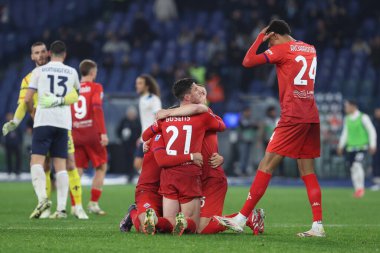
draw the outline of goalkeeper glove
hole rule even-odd
[[[10,121],[4,124],[2,130],[3,136],[6,136],[9,132],[13,131],[17,128],[18,124],[16,121],[12,120],[10,120]]]
[[[51,93],[46,93],[40,98],[39,99],[39,103],[42,108],[47,108],[56,107],[64,104],[64,98],[62,97],[58,97]]]

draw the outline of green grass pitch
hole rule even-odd
[[[138,234],[134,231],[130,233],[119,233],[118,223],[133,200],[134,192],[134,186],[106,186],[100,203],[103,208],[108,212],[107,216],[100,217],[90,216],[90,220],[84,221],[77,220],[71,216],[65,220],[29,220],[29,215],[35,206],[36,200],[31,183],[0,183],[0,252],[84,252],[88,253],[97,252],[178,252],[182,253],[189,252],[290,252],[380,252],[380,192],[368,192],[363,199],[358,200],[351,197],[352,189],[335,189],[327,188],[323,189],[324,224],[327,234],[327,238],[297,238],[296,233],[309,229],[311,222],[311,214],[305,190],[301,188],[290,188],[270,187],[259,205],[267,211],[266,232],[260,236],[253,236],[247,228],[244,234],[236,234],[229,232],[216,235],[186,235],[179,237],[168,235],[147,236],[143,234]],[[242,187],[230,187],[226,199],[224,212],[227,214],[238,211],[245,199],[248,188]],[[84,199],[86,204],[89,197],[89,188],[84,186]]]

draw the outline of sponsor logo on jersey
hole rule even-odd
[[[297,98],[306,99],[310,99],[314,98],[314,91],[298,90],[294,90],[293,93],[294,97]]]
[[[87,93],[91,92],[91,87],[89,86],[85,86],[80,88],[80,93]]]

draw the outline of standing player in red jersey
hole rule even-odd
[[[161,178],[160,192],[163,196],[163,214],[174,226],[173,233],[180,235],[186,230],[190,233],[195,233],[199,224],[200,198],[202,197],[201,180],[202,169],[193,163],[186,163],[179,166],[168,167],[162,170],[161,174]],[[173,156],[180,154],[189,155],[201,152],[203,138],[206,131],[210,130],[217,131],[223,131],[225,128],[223,121],[219,121],[212,113],[204,113],[195,116],[177,117],[169,117],[164,120],[158,121],[157,125],[153,125],[143,133],[143,140],[146,141],[152,137],[156,133],[161,132],[166,145],[166,154]],[[173,93],[181,102],[181,106],[192,103],[200,103],[200,93],[194,80],[188,78],[177,81],[173,87]]]
[[[313,216],[312,228],[308,232],[298,233],[299,237],[324,237],[325,233],[322,223],[322,214],[321,191],[314,169],[314,158],[320,157],[320,134],[319,115],[314,96],[314,83],[316,74],[317,58],[314,46],[293,39],[290,35],[291,31],[287,23],[281,20],[273,20],[268,27],[264,28],[248,51],[243,61],[243,67],[253,67],[267,63],[275,64],[278,78],[281,113],[280,121],[274,131],[249,192],[247,200],[237,216],[233,218],[225,218],[219,217],[220,223],[236,231],[242,231],[248,216],[264,194],[273,173],[285,156],[297,159],[298,169],[306,187]],[[269,49],[260,54],[256,54],[258,47],[267,39]]]
[[[90,160],[95,168],[95,174],[92,185],[91,194],[91,199],[88,205],[88,212],[100,215],[105,215],[105,213],[99,206],[98,201],[102,193],[102,189],[107,167],[107,152],[106,147],[108,144],[108,137],[106,131],[103,109],[102,110],[103,89],[101,85],[94,82],[97,74],[97,66],[95,62],[90,60],[84,60],[79,64],[80,72],[82,77],[81,82],[79,101],[71,107],[72,111],[73,127],[72,131],[75,145],[75,158],[80,174],[83,174],[83,169],[87,168]]]

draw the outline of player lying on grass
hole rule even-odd
[[[281,109],[281,116],[267,147],[265,155],[260,163],[254,180],[251,186],[246,202],[238,214],[233,218],[219,218],[220,223],[236,231],[243,231],[247,218],[264,194],[269,184],[273,172],[278,166],[285,156],[296,159],[301,177],[305,184],[313,216],[312,228],[308,231],[297,234],[301,237],[324,237],[325,233],[322,223],[322,213],[321,190],[314,169],[314,158],[320,157],[320,134],[319,115],[314,96],[314,83],[316,74],[317,58],[314,46],[293,39],[290,35],[291,31],[287,23],[281,20],[273,20],[268,27],[264,28],[248,51],[243,61],[243,67],[253,67],[267,63],[275,64],[278,76],[279,94]],[[268,50],[260,54],[256,54],[258,48],[264,41],[268,41]]]
[[[80,179],[78,172],[75,165],[73,154],[74,153],[71,133],[69,132],[68,152],[67,167],[69,178],[70,192],[78,204],[78,212],[75,213],[75,216],[80,219],[86,219],[88,218],[81,205],[82,191]],[[3,129],[3,134],[4,136],[18,127],[26,115],[27,110],[27,106],[24,100],[26,93],[28,89],[32,72],[23,78],[20,89],[18,102],[18,106],[15,113],[14,119],[4,124]],[[35,63],[37,67],[44,65],[48,62],[48,52],[44,43],[40,42],[34,42],[31,48],[31,58]],[[40,102],[42,107],[46,107],[53,103],[59,104],[60,101],[68,106],[78,100],[78,96],[75,89],[66,95],[63,99],[61,98],[57,101],[52,101],[51,95],[43,96]],[[47,195],[50,200],[51,193],[50,164],[50,160],[47,156],[44,166]],[[30,115],[34,115],[38,99],[38,95],[36,92],[33,97],[33,110]],[[48,218],[50,215],[50,207],[41,214],[39,218]]]

